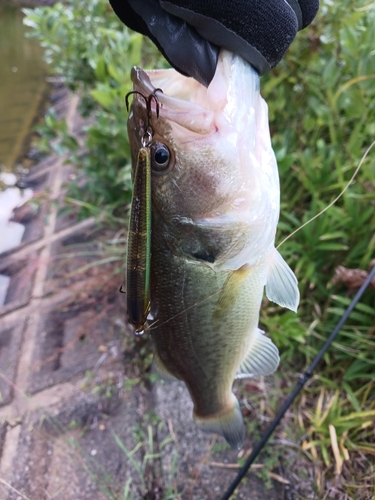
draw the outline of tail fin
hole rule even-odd
[[[194,419],[198,427],[205,432],[211,432],[222,435],[233,449],[239,449],[242,447],[245,435],[245,430],[242,415],[237,398],[232,394],[232,404],[229,410],[227,410],[218,414],[207,417],[201,417],[194,412]]]

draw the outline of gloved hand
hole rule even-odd
[[[261,76],[279,63],[298,31],[310,24],[315,16],[319,7],[319,0],[144,0],[109,0],[116,14],[128,27],[149,37],[157,46],[169,63],[184,75],[190,76],[207,86],[214,76],[219,51],[221,46],[240,55],[254,66]]]

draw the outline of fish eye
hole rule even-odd
[[[164,144],[160,142],[156,142],[151,145],[151,165],[153,173],[161,175],[167,173],[169,169],[171,162],[171,154],[169,148]]]

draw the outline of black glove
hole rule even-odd
[[[279,63],[298,31],[310,24],[315,16],[319,7],[319,0],[143,0],[109,0],[116,14],[128,27],[149,37],[157,46],[169,63],[184,75],[191,76],[207,86],[214,76],[219,51],[221,46],[241,56],[253,65],[261,76]]]

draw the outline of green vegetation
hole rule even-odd
[[[262,78],[262,93],[269,105],[271,134],[280,170],[282,203],[278,243],[327,206],[345,188],[366,150],[375,139],[375,4],[364,1],[344,0],[339,2],[321,0],[321,9],[315,24],[299,35],[283,61],[270,75]],[[165,64],[147,41],[123,27],[104,0],[70,0],[64,4],[27,10],[26,23],[34,28],[33,36],[41,41],[54,74],[62,75],[67,86],[81,95],[81,113],[89,119],[83,155],[76,138],[68,136],[65,124],[49,114],[40,129],[42,149],[49,147],[51,139],[61,139],[52,143],[56,151],[67,153],[79,169],[86,183],[84,192],[72,183],[69,196],[81,200],[82,216],[94,213],[114,218],[123,214],[130,197],[129,147],[126,130],[125,94],[131,89],[130,68],[135,64],[147,67],[159,67]],[[375,149],[369,153],[353,183],[336,204],[281,245],[280,251],[297,274],[301,292],[301,305],[297,315],[267,303],[262,311],[261,322],[282,351],[282,364],[277,376],[286,379],[287,392],[294,375],[308,365],[343,313],[350,301],[350,292],[344,285],[333,280],[335,268],[339,265],[367,270],[375,254]],[[291,440],[298,434],[301,447],[319,469],[315,485],[319,496],[326,492],[322,477],[334,477],[335,472],[342,474],[334,488],[345,498],[371,498],[374,492],[367,476],[373,474],[370,457],[374,454],[375,388],[374,290],[369,290],[344,327],[285,425]]]
[[[69,155],[69,161],[77,166],[85,181],[85,191],[80,188],[79,179],[70,185],[70,196],[81,201],[81,216],[94,215],[113,215],[117,209],[123,214],[124,206],[129,203],[131,198],[130,153],[127,132],[127,114],[123,97],[133,88],[130,78],[130,69],[137,64],[154,67],[165,65],[160,56],[151,44],[144,41],[142,36],[126,29],[117,18],[105,0],[82,1],[72,0],[63,4],[59,2],[52,7],[41,7],[34,9],[23,9],[26,14],[25,23],[35,29],[29,34],[33,38],[38,39],[45,50],[46,61],[51,64],[52,73],[61,76],[66,86],[73,91],[79,92],[81,97],[80,110],[83,117],[90,117],[90,123],[87,127],[83,155],[76,138],[69,135],[65,120],[59,121],[51,111],[46,117],[45,123],[38,128],[41,138],[39,148],[48,152],[51,147],[58,153]]]
[[[140,483],[140,489],[142,492],[151,491],[157,491],[154,485],[160,485],[161,481],[162,473],[160,466],[161,450],[159,453],[158,448],[162,449],[173,440],[170,436],[167,438],[158,446],[154,439],[154,426],[149,424],[147,427],[147,434],[143,428],[139,428],[135,436],[137,444],[133,450],[129,451],[119,437],[113,433],[114,440],[121,451],[126,457],[134,471],[134,475]],[[175,470],[173,465],[168,482],[169,486],[163,490],[163,499],[168,500],[177,499],[181,498],[173,485],[175,478]],[[133,481],[131,476],[125,484],[123,500],[136,500],[137,497],[130,493],[130,487]],[[142,446],[144,450],[142,463],[140,465],[132,458]],[[176,463],[174,458],[172,464]]]
[[[263,93],[270,107],[270,120],[274,147],[278,158],[281,181],[282,210],[278,242],[325,207],[344,189],[365,151],[375,139],[374,119],[375,115],[375,6],[347,0],[342,2],[323,1],[319,19],[305,37],[300,35],[284,60],[263,85]],[[350,189],[335,205],[284,243],[279,250],[297,272],[302,298],[298,319],[290,313],[283,313],[277,308],[264,309],[263,321],[278,345],[285,346],[284,365],[296,366],[303,356],[305,364],[309,363],[343,313],[351,300],[342,284],[333,284],[334,269],[338,266],[367,269],[375,255],[375,199],[374,195],[375,151],[371,151]],[[350,455],[351,461],[362,452],[373,453],[374,443],[369,431],[375,419],[374,324],[375,296],[373,291],[369,291],[353,313],[325,358],[325,364],[319,367],[315,383],[308,388],[309,408],[303,409],[300,424],[305,435],[305,448],[315,448],[327,467]],[[330,432],[336,432],[340,450],[333,460],[332,454],[334,446]]]

